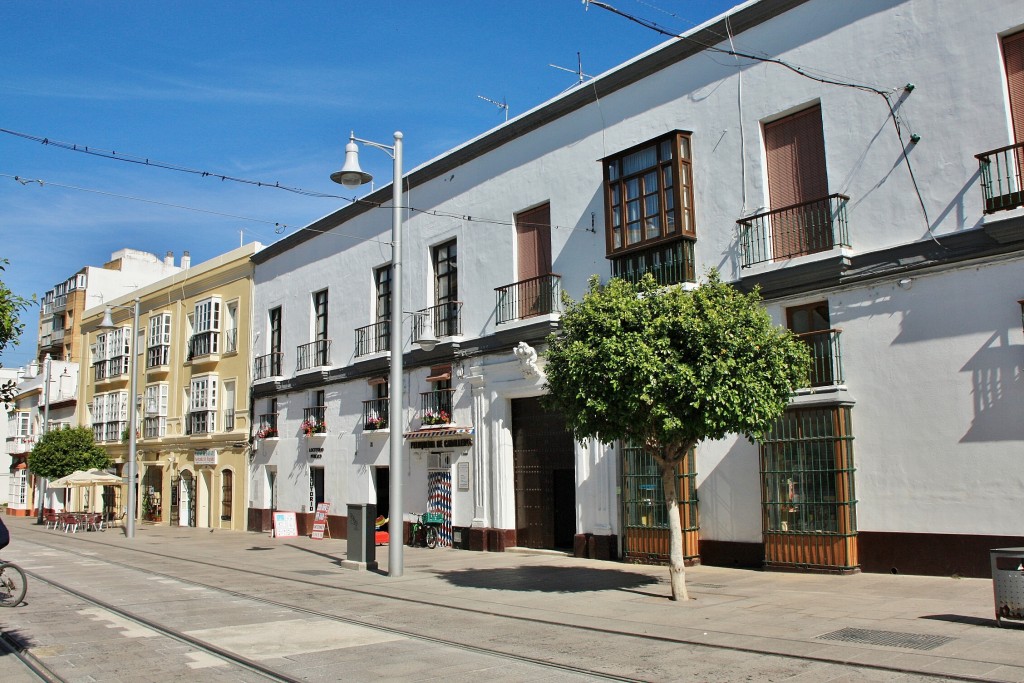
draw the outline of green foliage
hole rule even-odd
[[[602,286],[595,275],[581,302],[567,301],[562,319],[563,333],[550,337],[545,370],[549,392],[544,403],[563,414],[576,439],[598,438],[607,443],[627,439],[673,459],[701,440],[722,438],[733,432],[757,438],[784,409],[794,388],[806,385],[810,364],[809,350],[792,333],[773,324],[756,291],[747,295],[722,281],[716,270],[711,270],[707,282],[690,293],[678,287],[661,288],[649,275],[636,285],[615,278]]]
[[[34,299],[26,299],[13,293],[4,283],[0,280],[0,354],[9,344],[13,346],[19,344],[19,338],[25,327],[24,323],[20,321],[19,313],[27,309]],[[13,401],[14,382],[8,382],[0,386],[0,403],[9,404]],[[5,266],[10,262],[6,259],[0,259],[0,271],[5,270]]]
[[[87,470],[92,468],[105,469],[112,465],[112,460],[103,448],[95,444],[91,428],[80,427],[73,429],[61,429],[49,431],[38,440],[28,458],[28,468],[32,473],[53,480],[67,475],[78,470]]]

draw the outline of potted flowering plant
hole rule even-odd
[[[387,420],[382,417],[374,415],[367,418],[365,425],[365,429],[370,430],[377,430],[387,428]]]
[[[427,410],[423,416],[422,423],[426,425],[434,425],[450,423],[451,419],[449,413],[444,410]]]
[[[258,430],[255,436],[260,439],[276,438],[279,436],[277,427],[266,426]]]
[[[313,419],[303,420],[300,426],[300,429],[303,435],[308,437],[313,435],[326,433],[327,429],[325,421]]]

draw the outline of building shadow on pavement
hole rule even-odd
[[[973,616],[949,614],[937,614],[933,615],[923,615],[918,618],[924,619],[981,626],[994,628],[998,628],[999,626],[995,618],[986,618]],[[1004,621],[1003,627],[1024,629],[1024,623]]]
[[[626,590],[659,583],[657,579],[615,569],[578,568],[545,566],[437,571],[437,575],[451,584],[459,587],[546,593],[574,593],[610,590]]]

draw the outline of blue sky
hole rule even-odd
[[[574,85],[577,76],[548,66],[554,64],[575,70],[579,51],[584,72],[595,76],[662,42],[661,35],[581,0],[293,1],[246,0],[158,2],[105,0],[5,0],[0,13],[0,129],[164,162],[187,168],[346,196],[353,194],[328,179],[342,164],[349,129],[361,137],[390,143],[393,131],[403,130],[408,170],[504,122],[504,112],[477,96],[507,102],[513,118]],[[41,294],[86,265],[102,265],[113,251],[124,247],[157,253],[189,251],[196,264],[254,239],[268,244],[347,203],[342,200],[311,197],[96,157],[0,133],[0,257],[11,261],[0,278],[19,295]],[[681,33],[737,4],[730,0],[609,0],[614,7]],[[38,307],[24,315],[28,328],[20,346],[9,347],[0,358],[5,367],[24,365],[34,356]],[[389,183],[392,163],[384,153],[364,149],[360,163],[377,178]],[[12,176],[44,182],[20,184]]]

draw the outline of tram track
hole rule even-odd
[[[305,578],[290,576],[286,578],[274,573],[141,549],[116,546],[117,550],[229,571],[234,573],[364,596],[373,599],[402,602],[433,608],[561,628],[597,635],[614,636],[710,650],[724,650],[739,653],[842,666],[853,666],[883,672],[914,675],[923,679],[977,681],[977,677],[925,673],[879,663],[852,662],[836,658],[806,654],[785,654],[748,647],[699,642],[682,637],[648,633],[639,633],[579,624],[554,623],[543,618],[511,614],[497,614],[481,609],[441,604],[428,597],[396,596],[350,586],[341,586]],[[637,677],[623,677],[595,670],[490,647],[486,647],[400,628],[382,625],[374,622],[267,598],[254,593],[235,590],[109,558],[103,557],[104,562],[157,577],[169,579],[238,598],[254,601],[269,606],[291,610],[319,618],[361,627],[401,637],[487,656],[501,658],[603,680],[636,681]],[[38,546],[95,560],[95,554],[75,551],[63,545],[54,545],[33,540]],[[78,538],[78,542],[93,544],[109,549],[115,547],[102,542]],[[59,587],[83,599],[94,600],[66,587]],[[50,582],[43,577],[30,573],[37,580]]]

